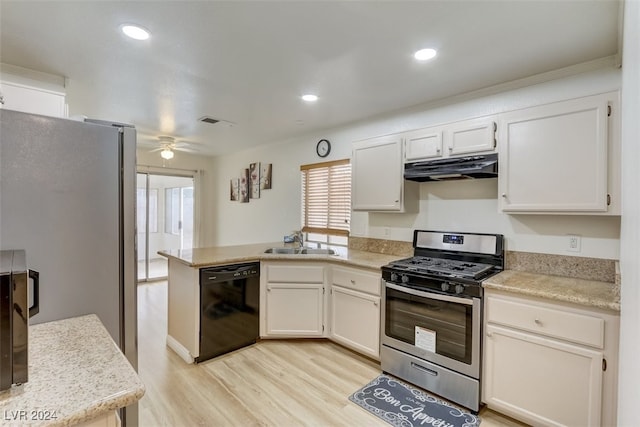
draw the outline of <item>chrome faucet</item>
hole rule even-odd
[[[304,245],[304,238],[303,231],[301,230],[297,231],[294,231],[294,243],[296,240],[299,244],[299,246],[301,249]]]

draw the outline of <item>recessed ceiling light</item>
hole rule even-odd
[[[147,40],[150,36],[150,32],[142,27],[135,25],[130,24],[126,24],[121,26],[122,32],[129,37],[138,40]]]
[[[314,102],[318,100],[318,96],[311,94],[302,95],[301,99],[307,102]]]
[[[427,49],[423,49],[419,50],[414,53],[414,58],[417,60],[421,61],[425,61],[434,58],[438,52],[434,49],[428,48]]]

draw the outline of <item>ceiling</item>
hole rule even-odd
[[[190,141],[201,154],[219,155],[291,138],[459,94],[604,57],[619,54],[620,3],[614,0],[390,1],[49,1],[0,1],[0,62],[65,77],[70,114],[131,123],[138,128],[141,145],[159,135],[173,135],[177,141]],[[128,39],[118,30],[122,23],[135,23],[149,29],[153,36],[145,42]],[[437,57],[421,64],[413,59],[413,52],[426,46],[438,49]],[[320,100],[310,105],[299,98],[304,93],[316,93]],[[209,125],[197,120],[204,115],[228,122]]]

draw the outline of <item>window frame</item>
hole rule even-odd
[[[350,159],[344,159],[333,161],[302,165],[300,166],[301,178],[301,228],[303,232],[335,236],[343,236],[348,237],[350,233],[351,219],[351,173],[352,171]],[[309,174],[314,170],[318,171],[321,169],[326,169],[327,179],[327,185],[323,192],[318,192],[315,197],[321,197],[326,196],[326,227],[310,226],[309,221],[310,204],[309,200],[310,188]],[[347,199],[341,203],[337,202],[332,203],[330,198],[331,190],[338,191],[343,194],[348,193]],[[347,225],[344,228],[340,227],[331,227],[332,219],[331,212],[338,212],[337,219],[339,221],[342,217]],[[337,175],[346,173],[346,166],[348,166],[349,179],[340,179],[335,182],[335,187],[332,188],[332,173]],[[336,218],[335,214],[332,218]]]

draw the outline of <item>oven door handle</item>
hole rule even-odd
[[[432,299],[461,304],[468,305],[473,305],[473,300],[471,299],[451,296],[428,292],[419,291],[403,286],[396,285],[385,281],[387,287],[394,290],[405,293],[425,298]]]

